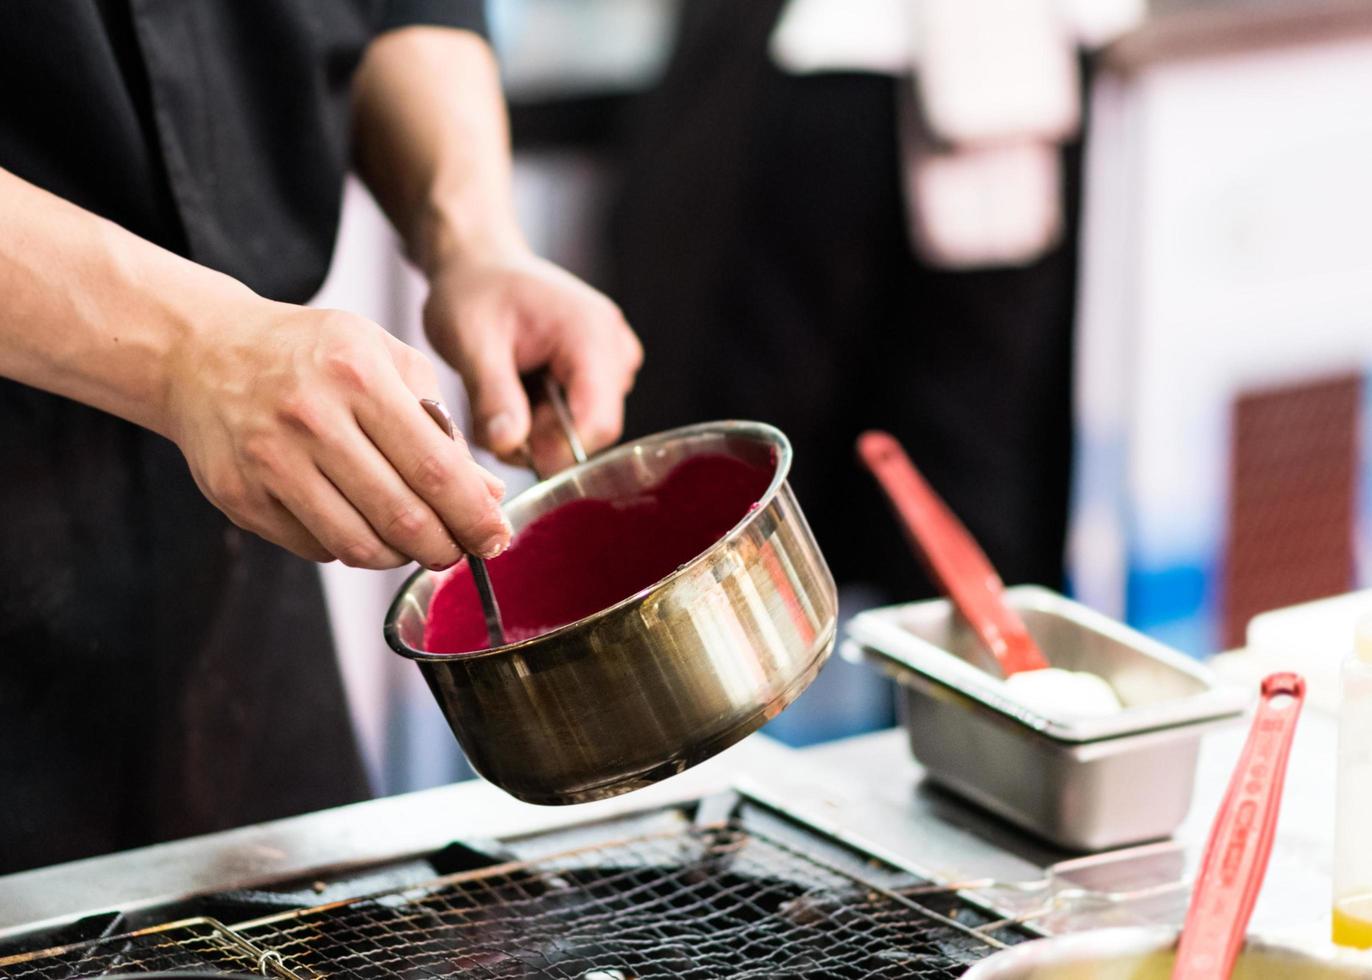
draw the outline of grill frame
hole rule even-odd
[[[263,968],[275,960],[270,951],[256,947],[230,927],[210,917],[198,916],[89,940],[0,956],[0,976],[10,980],[43,980],[50,977],[65,980],[93,976],[106,976],[113,972],[143,972],[202,971],[211,976],[233,973],[265,973]],[[89,970],[99,963],[99,973]]]
[[[1007,945],[1002,941],[899,893],[915,876],[846,846],[810,826],[794,828],[802,836],[736,816],[703,824],[683,819],[666,829],[600,839],[547,853],[529,853],[530,841],[517,859],[436,877],[425,882],[243,920],[230,925],[202,917],[0,959],[0,978],[7,980],[78,980],[96,973],[68,968],[73,954],[82,962],[117,961],[123,969],[143,969],[127,952],[128,945],[194,925],[218,940],[215,952],[240,973],[246,967],[283,980],[318,980],[325,977],[582,977],[589,973],[581,959],[575,969],[544,954],[545,933],[530,947],[504,947],[496,961],[473,955],[464,964],[461,951],[475,947],[450,944],[475,927],[538,922],[519,908],[502,920],[491,912],[509,911],[514,903],[485,900],[455,907],[453,897],[470,899],[473,890],[515,889],[536,906],[542,901],[554,927],[578,921],[577,897],[591,895],[600,874],[610,891],[589,903],[610,910],[625,878],[651,894],[655,875],[668,883],[716,864],[705,891],[725,919],[747,907],[748,896],[728,898],[729,887],[761,888],[772,902],[785,893],[800,901],[801,922],[786,920],[777,907],[761,913],[762,936],[784,945],[811,928],[821,945],[832,934],[857,929],[858,938],[874,936],[875,951],[854,947],[853,953],[879,957],[870,970],[858,963],[836,964],[833,952],[774,962],[783,945],[765,947],[729,968],[717,968],[730,951],[697,927],[694,936],[715,959],[690,968],[689,976],[870,976],[955,977],[977,960]],[[621,969],[622,975],[645,978],[666,975],[616,957],[623,922],[609,917],[611,936],[595,940],[608,949],[595,968]],[[436,917],[436,933],[387,928],[380,920],[398,913]],[[368,928],[378,958],[369,961],[357,944]],[[748,938],[748,924],[730,920],[728,938]],[[329,935],[340,929],[354,931],[352,948]],[[122,960],[99,950],[125,946]],[[833,848],[852,859],[828,860]],[[683,893],[666,891],[668,906]],[[36,969],[44,960],[56,969]]]

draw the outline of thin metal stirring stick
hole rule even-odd
[[[551,374],[545,372],[542,377],[545,394],[554,411],[564,437],[567,441],[575,463],[585,463],[588,457],[575,427],[570,411],[563,394],[561,387]]]
[[[587,462],[588,456],[577,432],[560,384],[548,372],[542,372],[540,378],[545,398],[553,410],[560,431],[567,444],[575,465]],[[543,471],[535,464],[529,442],[527,439],[519,451],[526,468],[532,471],[539,480],[547,479],[552,473]]]
[[[489,641],[492,647],[504,646],[506,636],[486,564],[482,558],[469,553],[467,559],[481,604]],[[426,411],[450,438],[456,438],[456,427],[451,415],[443,404],[433,399],[421,399],[420,403]]]

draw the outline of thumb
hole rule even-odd
[[[468,361],[469,368],[464,379],[468,391],[477,443],[501,458],[507,458],[516,453],[528,438],[530,423],[529,403],[514,360],[513,351],[490,345]]]

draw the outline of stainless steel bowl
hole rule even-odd
[[[904,717],[913,752],[934,780],[1029,831],[1070,850],[1095,851],[1168,836],[1189,811],[1201,734],[1218,724],[1229,724],[1241,714],[1251,692],[1221,686],[1204,666],[1078,603],[1038,586],[1008,588],[1006,595],[1053,666],[1094,672],[1110,682],[1126,706],[1118,715],[1090,718],[1050,716],[1017,700],[971,631],[944,599],[862,612],[848,624],[854,658],[867,659],[902,683]]]
[[[976,964],[964,976],[964,980],[1169,980],[1178,933],[1168,928],[1120,928],[1088,931],[1035,941],[1000,952]],[[1372,977],[1372,957],[1349,951],[1304,949],[1249,937],[1232,972],[1232,980],[1341,980]]]
[[[435,655],[421,649],[430,600],[444,574],[420,570],[407,581],[390,608],[383,632],[394,651],[417,662],[472,766],[486,779],[522,800],[542,804],[578,803],[625,793],[686,769],[736,742],[778,714],[808,687],[833,649],[837,604],[835,584],[788,483],[792,447],[780,431],[758,422],[718,422],[677,429],[608,450],[535,486],[505,505],[515,532],[565,502],[584,497],[616,498],[641,492],[690,456],[721,452],[774,471],[772,480],[760,503],[710,549],[660,581],[602,611],[533,639],[470,654]]]

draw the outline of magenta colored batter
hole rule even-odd
[[[723,454],[707,454],[684,460],[659,482],[631,499],[577,499],[548,512],[519,532],[509,550],[487,564],[509,642],[536,636],[611,606],[650,585],[708,549],[744,517],[765,493],[774,472]],[[489,647],[480,604],[465,562],[442,581],[431,602],[424,638],[425,650],[441,653],[463,653]]]

